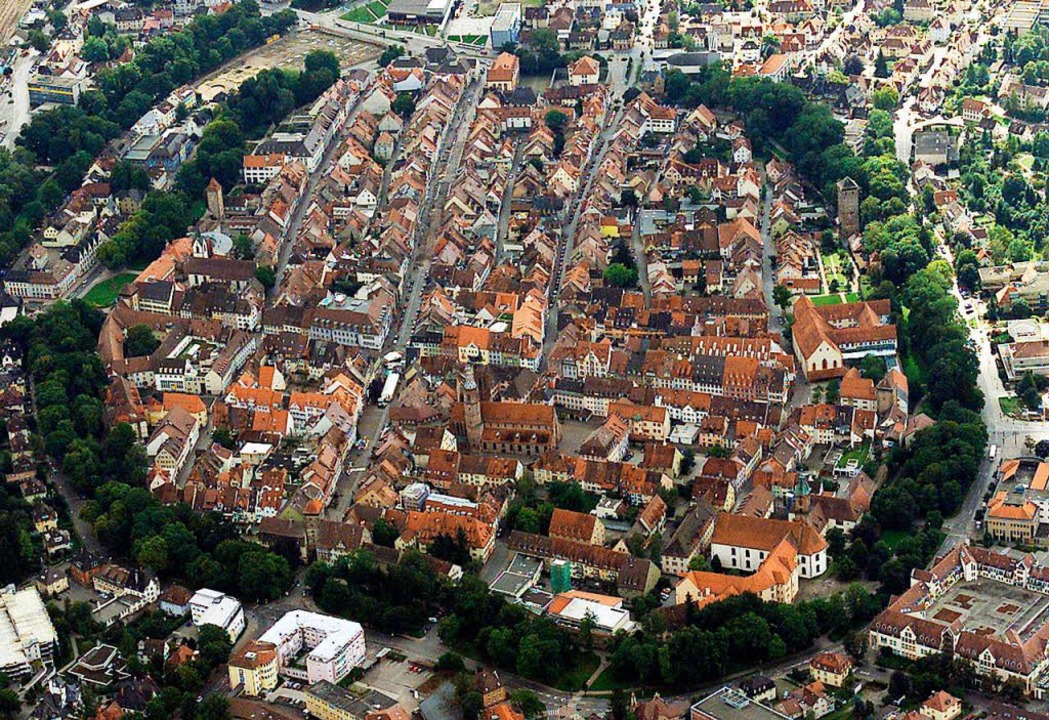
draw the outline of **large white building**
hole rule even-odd
[[[39,592],[33,587],[18,591],[11,585],[0,590],[0,671],[11,677],[20,677],[31,673],[31,663],[40,662],[48,665],[52,664],[52,652],[57,643],[57,636]]]
[[[245,618],[242,606],[237,599],[215,590],[202,588],[194,594],[189,603],[193,623],[198,629],[204,625],[214,625],[220,627],[228,633],[231,642],[235,642],[245,628]]]
[[[631,632],[635,624],[630,618],[630,612],[624,606],[622,598],[594,593],[572,590],[555,596],[548,609],[549,616],[560,624],[570,627],[579,628],[586,619],[590,619],[593,623],[596,632],[611,635],[620,631]]]
[[[311,684],[325,680],[336,684],[352,670],[365,664],[366,652],[364,630],[359,623],[321,614],[296,609],[286,614],[259,638],[259,642],[268,642],[277,647],[279,671],[288,676]],[[308,651],[305,662],[305,672],[299,667],[293,667],[292,662],[304,649]]]

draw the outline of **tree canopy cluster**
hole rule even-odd
[[[975,354],[969,345],[968,329],[958,314],[957,301],[951,291],[951,270],[945,261],[937,260],[910,278],[904,288],[902,301],[910,310],[906,323],[909,351],[916,357],[923,369],[926,399],[933,411],[937,411],[951,400],[968,409],[977,411],[983,406],[984,398],[977,385],[979,369]]]
[[[319,561],[307,568],[306,583],[317,603],[326,612],[353,618],[368,625],[393,634],[419,632],[429,619],[447,605],[447,588],[433,572],[426,557],[417,552],[406,553],[400,563],[387,569],[381,568],[372,553],[362,550],[342,558],[334,566]]]
[[[117,623],[105,628],[93,621],[89,603],[67,601],[61,607],[56,603],[49,604],[48,610],[59,639],[58,659],[63,662],[72,658],[71,634],[78,634],[80,649],[96,641],[114,645],[127,660],[127,669],[134,678],[152,678],[160,688],[158,694],[148,701],[143,712],[135,715],[146,720],[165,720],[178,715],[189,720],[229,720],[228,700],[219,694],[210,695],[202,701],[197,700],[213,671],[228,660],[232,646],[226,631],[214,625],[202,625],[197,636],[187,642],[199,652],[194,658],[178,665],[168,664],[159,656],[142,657],[139,653],[139,642],[150,639],[166,639],[184,622],[184,618],[173,618],[160,611],[147,610],[129,623]],[[95,714],[100,697],[92,693],[85,693],[85,711]]]
[[[663,639],[660,614],[655,611],[643,619],[644,630],[616,637],[609,660],[612,673],[619,679],[675,687],[693,686],[757,664],[775,660],[810,647],[815,639],[824,634],[842,635],[872,618],[881,608],[881,602],[861,586],[853,585],[842,594],[790,604],[766,603],[753,594],[739,595],[699,608],[692,602],[686,603],[684,626],[671,632],[667,641]]]
[[[94,157],[125,128],[129,128],[158,101],[178,87],[211,70],[245,50],[262,44],[267,37],[285,32],[298,21],[294,12],[287,10],[262,18],[255,0],[243,0],[221,15],[196,17],[183,31],[150,40],[131,61],[104,68],[97,76],[98,87],[82,94],[79,107],[60,107],[34,114],[19,136],[15,152],[0,151],[0,251],[0,262],[7,264],[31,241],[33,229],[62,203],[66,194],[79,186]],[[107,60],[124,53],[124,40],[101,22],[89,23],[86,51],[101,61],[104,44]],[[50,179],[38,166],[55,168]]]
[[[569,56],[560,53],[560,44],[555,31],[545,28],[538,28],[531,33],[528,44],[516,47],[513,51],[518,57],[520,62],[520,70],[523,75],[546,75],[556,69],[566,67],[569,61]]]
[[[277,68],[263,70],[257,75],[244,81],[228,102],[229,115],[248,137],[259,137],[273,124],[280,122],[296,108],[311,103],[338,80],[340,76],[339,60],[332,52],[324,50],[314,50],[307,53],[302,71]]]
[[[943,406],[936,424],[916,434],[909,448],[895,450],[890,460],[892,466],[898,470],[894,479],[882,487],[873,499],[872,514],[884,528],[907,529],[915,519],[926,518],[937,512],[936,520],[953,515],[959,510],[967,489],[976,478],[988,439],[987,432],[977,413],[962,408],[952,401]]]
[[[253,542],[240,540],[237,527],[217,513],[200,513],[184,504],[161,505],[145,487],[133,487],[125,483],[110,481],[100,486],[84,508],[83,517],[92,523],[98,539],[117,554],[125,556],[165,577],[181,578],[194,587],[213,587],[251,601],[269,601],[281,596],[291,586],[292,572],[288,559]]]
[[[22,316],[4,326],[2,333],[18,342],[25,350],[26,366],[34,381],[39,435],[47,454],[56,459],[77,489],[92,498],[84,509],[84,518],[93,524],[98,539],[116,555],[129,558],[168,577],[186,578],[191,585],[215,587],[254,599],[273,599],[285,591],[292,581],[289,560],[254,543],[241,541],[233,524],[216,513],[201,514],[184,505],[161,506],[144,485],[147,464],[144,448],[131,427],[124,422],[107,431],[102,400],[107,378],[94,348],[102,323],[102,315],[79,300],[55,303],[49,310],[34,317]]]
[[[120,268],[131,262],[147,263],[157,258],[169,242],[186,234],[186,228],[194,224],[198,217],[184,193],[154,190],[147,195],[138,210],[120,225],[113,237],[99,247],[97,254],[100,261],[110,268]]]
[[[546,534],[549,528],[551,518],[554,510],[559,508],[589,514],[596,506],[599,498],[591,493],[586,493],[578,483],[551,482],[545,485],[546,497],[541,497],[534,482],[523,480],[518,483],[516,495],[508,508],[504,523],[507,528],[535,534]]]
[[[40,554],[34,546],[31,535],[33,528],[32,515],[30,506],[18,493],[13,484],[0,485],[0,554],[5,560],[0,566],[0,584],[20,583],[40,568]]]
[[[211,178],[215,178],[228,191],[240,181],[246,140],[262,134],[272,125],[280,122],[297,107],[312,102],[340,77],[338,60],[332,52],[316,50],[307,54],[303,71],[271,69],[245,81],[227,103],[227,110],[206,126],[193,158],[182,165],[177,176],[177,187],[190,198],[201,198]]]
[[[845,130],[826,104],[809,101],[800,89],[791,85],[757,77],[730,77],[730,72],[716,62],[691,78],[675,68],[667,72],[665,78],[665,96],[670,103],[686,107],[696,107],[701,104],[714,107],[727,105],[744,117],[748,136],[757,151],[780,149],[811,184],[822,191],[826,197],[833,197],[832,186],[842,177],[851,176],[858,181],[862,163],[843,142]]]
[[[78,299],[70,303],[58,302],[45,312],[34,317],[21,316],[3,328],[4,336],[13,338],[25,350],[26,366],[34,381],[38,431],[46,452],[63,466],[81,491],[90,492],[101,477],[127,482],[141,482],[145,472],[145,454],[128,425],[118,426],[111,434],[106,431],[102,398],[106,384],[106,376],[95,349],[103,317]]]
[[[1029,260],[1045,249],[1045,238],[1049,232],[1049,202],[1027,180],[1014,159],[1017,146],[1013,142],[1003,146],[995,146],[990,137],[980,137],[977,142],[967,143],[963,146],[960,160],[962,200],[975,213],[987,212],[993,215],[995,222],[987,228],[988,234],[987,248],[994,263],[1016,262]],[[1049,138],[1039,135],[1032,144],[1032,152],[1044,162],[1049,156]]]

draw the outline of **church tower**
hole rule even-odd
[[[464,407],[464,416],[468,446],[472,452],[476,452],[480,449],[483,426],[483,420],[480,402],[480,394],[472,364],[467,364],[463,371],[460,381],[460,399]]]

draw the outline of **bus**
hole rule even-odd
[[[385,407],[393,399],[400,377],[399,373],[391,373],[386,378],[384,384],[378,403],[379,407]]]
[[[997,449],[998,449],[996,444],[991,444],[988,451],[988,457],[991,461],[995,459],[997,454]]]

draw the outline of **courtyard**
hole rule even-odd
[[[1025,640],[1049,622],[1049,596],[985,578],[980,578],[974,581],[957,583],[943,595],[932,603],[926,613],[928,618],[944,624],[959,622],[968,631],[983,635],[996,635],[1003,638],[1008,631],[1014,631]]]

